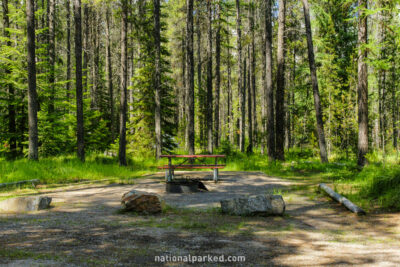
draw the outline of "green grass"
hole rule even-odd
[[[294,190],[306,191],[314,198],[313,186],[321,182],[329,183],[337,191],[368,211],[372,209],[400,210],[400,168],[396,155],[392,153],[386,156],[384,163],[381,155],[376,153],[369,155],[369,165],[360,170],[357,166],[354,159],[346,160],[331,159],[330,163],[322,164],[314,151],[295,149],[287,152],[285,162],[270,162],[267,157],[259,154],[247,155],[242,153],[218,151],[215,153],[227,154],[225,171],[259,171],[270,175],[306,183],[300,188],[294,188]],[[119,167],[117,158],[93,153],[87,155],[86,163],[81,163],[74,155],[43,158],[36,162],[25,159],[21,159],[14,161],[9,161],[0,158],[0,183],[14,182],[24,180],[39,179],[41,183],[49,185],[88,181],[106,180],[110,182],[126,183],[145,174],[150,174],[157,171],[156,165],[166,164],[166,158],[157,163],[153,158],[143,157],[137,157],[133,159],[128,159],[128,167]]]
[[[127,179],[131,179],[156,171],[156,164],[153,159],[143,158],[137,158],[129,160],[129,165],[126,167],[119,167],[117,159],[96,154],[92,154],[87,156],[85,164],[81,162],[74,156],[63,156],[48,158],[44,158],[37,161],[29,161],[26,159],[21,159],[14,161],[8,161],[4,159],[0,159],[0,183],[4,183],[35,179],[39,179],[42,184],[69,183],[90,180],[99,180],[106,179],[110,180]]]
[[[334,190],[345,196],[358,205],[369,211],[378,209],[389,211],[400,211],[400,168],[397,157],[393,153],[386,156],[384,165],[382,155],[373,154],[369,155],[369,164],[361,170],[357,167],[355,160],[339,160],[331,159],[331,163],[322,164],[318,157],[303,150],[302,155],[296,151],[289,153],[285,162],[269,162],[267,157],[259,154],[249,155],[237,153],[227,159],[227,168],[224,170],[237,171],[260,171],[267,174],[297,181],[303,181],[307,182],[308,186],[302,186],[301,190],[308,190],[308,192],[314,199],[314,193],[312,187],[322,182],[331,184]]]

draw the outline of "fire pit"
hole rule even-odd
[[[170,181],[166,183],[166,192],[169,193],[188,193],[203,192],[208,191],[208,190],[204,184],[200,181],[195,179],[175,179],[172,181]]]

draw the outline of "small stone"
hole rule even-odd
[[[163,202],[159,196],[155,194],[147,193],[140,193],[136,191],[131,191],[124,194],[121,199],[121,206],[124,211],[132,211],[140,213],[148,214],[152,214],[159,213],[162,211]]]
[[[232,199],[229,199],[220,201],[221,205],[221,209],[223,213],[234,215],[250,216],[255,215],[267,216],[270,215],[283,215],[285,210],[285,203],[281,195],[254,195],[252,196],[244,196]]]
[[[51,197],[41,196],[30,196],[28,197],[20,197],[7,199],[5,200],[0,202],[0,211],[9,212],[21,212],[36,211],[49,208],[52,199]]]

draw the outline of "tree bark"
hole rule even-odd
[[[77,155],[79,159],[83,162],[85,161],[84,140],[84,129],[83,106],[82,78],[82,38],[81,15],[81,0],[74,0],[74,9],[75,31],[75,49],[76,71],[76,88],[77,124]]]
[[[308,0],[302,0],[303,4],[305,23],[307,39],[309,64],[310,71],[313,90],[314,100],[314,104],[316,115],[317,130],[320,152],[321,162],[326,163],[328,162],[328,158],[327,154],[325,138],[323,120],[323,114],[321,105],[318,85],[317,72],[315,62],[314,52],[311,27]]]
[[[197,11],[196,24],[197,46],[197,72],[198,94],[199,118],[199,130],[200,144],[202,149],[206,151],[205,132],[205,112],[206,106],[205,95],[202,83],[202,58],[201,51],[202,53],[201,44],[201,38],[202,34],[201,25],[201,21],[202,1],[197,1]]]
[[[396,62],[392,62],[393,65],[392,70],[392,84],[391,88],[392,98],[392,117],[393,137],[393,148],[397,150],[398,146],[398,102],[396,94],[396,82],[397,78],[396,71]]]
[[[286,4],[286,0],[279,0],[278,30],[277,59],[277,75],[276,104],[276,149],[276,158],[279,160],[285,160],[284,152],[285,130],[285,114],[284,105],[285,83],[285,59],[284,55],[285,47],[285,20]]]
[[[55,95],[55,0],[48,0],[48,12],[47,16],[48,16],[47,20],[48,26],[47,24],[48,30],[48,44],[49,66],[49,76],[50,92],[50,96],[48,108],[48,112],[49,114],[53,114],[55,109],[54,105]]]
[[[266,56],[266,74],[264,82],[264,86],[266,101],[265,99],[266,109],[266,118],[267,144],[268,156],[269,160],[275,160],[275,126],[274,103],[274,94],[272,78],[272,21],[272,0],[267,0],[266,7],[265,32],[265,38],[266,48],[265,52]]]
[[[240,0],[236,0],[236,16],[237,38],[238,60],[238,68],[239,74],[238,81],[239,103],[239,109],[240,113],[239,118],[239,131],[240,133],[239,138],[239,148],[241,152],[244,152],[245,142],[245,92],[243,86],[243,79],[242,60],[242,56],[241,33],[241,23],[240,4]]]
[[[251,80],[252,112],[252,146],[253,148],[256,144],[257,140],[257,111],[256,98],[257,94],[256,81],[256,60],[255,45],[255,21],[254,23],[255,16],[254,3],[252,0],[249,7],[250,11],[250,23],[251,41],[252,39],[250,46],[251,53],[250,66]]]
[[[15,91],[13,86],[8,77],[7,78],[8,82],[6,86],[8,90],[8,128],[10,151],[10,155],[12,159],[16,157],[17,148],[16,127],[16,112],[14,103],[15,95]],[[8,0],[2,0],[3,14],[3,26],[4,28],[3,35],[6,40],[6,45],[10,48],[12,45],[10,33],[7,28],[10,28],[10,25],[8,7]],[[8,76],[11,74],[11,66],[7,63],[5,70],[5,74]]]
[[[197,11],[196,24],[197,46],[197,72],[198,94],[199,115],[199,134],[201,147],[204,149],[205,144],[204,139],[205,134],[204,131],[204,123],[205,125],[204,118],[204,91],[202,85],[202,68],[201,45],[201,16],[200,14],[202,1],[198,1],[197,4]]]
[[[122,167],[127,165],[126,156],[126,131],[127,109],[127,34],[128,12],[128,5],[127,0],[121,0],[122,7],[121,20],[121,71],[120,108],[120,120],[119,143],[119,163]]]
[[[182,84],[180,95],[180,99],[179,104],[180,108],[179,109],[180,113],[179,120],[180,123],[185,123],[184,126],[187,122],[186,105],[186,82],[187,84],[186,77],[186,40],[185,33],[182,29],[182,39],[181,43],[182,55]],[[187,132],[185,129],[185,135],[184,133],[186,147],[188,145],[187,140]]]
[[[212,80],[212,15],[211,0],[207,0],[208,25],[207,46],[207,125],[208,149],[208,153],[212,154],[213,152],[213,103]]]
[[[83,53],[83,84],[85,92],[88,90],[88,68],[89,56],[88,52],[89,48],[89,25],[90,27],[89,20],[89,8],[88,3],[84,3],[84,20],[85,18],[84,27],[85,31],[84,34]]]
[[[115,133],[114,131],[115,127],[114,116],[114,95],[113,91],[112,70],[112,60],[111,49],[110,26],[110,17],[111,19],[110,8],[107,4],[106,11],[106,65],[106,82],[108,90],[108,105],[110,112],[110,116],[109,127],[111,135],[111,140],[113,141],[115,137]]]
[[[38,160],[38,137],[37,114],[38,104],[36,88],[36,73],[35,50],[35,27],[34,4],[34,0],[26,0],[27,26],[27,46],[28,76],[28,109],[29,131],[29,151],[28,158],[31,160]]]
[[[233,125],[232,104],[232,84],[231,65],[231,61],[230,42],[230,38],[229,31],[228,29],[227,40],[227,65],[228,79],[227,90],[228,88],[227,97],[227,115],[229,131],[229,139],[230,143],[234,143],[234,139],[233,132],[234,134]]]
[[[261,26],[262,33],[261,38],[261,50],[262,76],[262,80],[263,86],[262,84],[261,103],[261,140],[260,138],[261,144],[261,154],[264,155],[266,148],[266,137],[267,129],[266,125],[267,117],[266,119],[267,109],[266,102],[267,95],[265,83],[266,83],[266,48],[267,14],[268,10],[267,6],[269,5],[269,0],[261,1],[261,6],[262,10],[261,13],[261,17],[262,21]]]
[[[71,82],[71,34],[71,28],[70,30],[71,24],[71,13],[70,0],[66,0],[67,18],[67,66],[67,72],[66,77],[67,81],[66,86],[66,99],[68,103],[70,98]]]
[[[186,34],[186,69],[187,67],[186,76],[186,92],[187,100],[186,102],[188,110],[187,118],[188,118],[186,127],[187,131],[188,152],[191,155],[195,154],[195,145],[194,110],[194,60],[193,43],[194,35],[193,12],[193,0],[186,0],[187,13]]]
[[[248,109],[247,113],[248,117],[248,145],[246,150],[247,154],[249,154],[253,153],[253,132],[252,111],[252,100],[251,79],[251,48],[249,45],[248,48],[247,57],[248,61],[247,74],[245,69],[244,74],[245,80],[246,85],[244,87],[246,88],[247,94],[247,99]],[[246,70],[246,59],[245,61],[245,68]]]
[[[95,111],[100,109],[100,105],[101,93],[99,89],[99,77],[100,49],[100,40],[99,40],[101,25],[100,21],[101,21],[100,13],[96,7],[93,8],[92,17],[93,25],[92,36],[93,62],[93,66],[92,70],[93,74],[92,83],[92,107]]]
[[[161,121],[161,50],[160,45],[161,47],[160,40],[160,0],[153,0],[154,8],[154,30],[155,52],[155,82],[154,80],[155,86],[155,127],[156,155],[156,159],[158,159],[162,153],[162,144]]]
[[[358,16],[359,20],[358,25],[358,80],[357,88],[358,100],[358,157],[358,166],[362,167],[367,164],[367,160],[365,156],[368,151],[368,73],[367,66],[365,60],[367,57],[367,50],[363,47],[367,42],[367,17],[365,13],[365,9],[367,8],[367,0],[358,0],[359,12]]]
[[[215,100],[214,123],[214,145],[217,149],[219,147],[220,135],[220,87],[221,75],[220,70],[221,48],[221,35],[220,33],[221,29],[221,25],[220,21],[221,17],[221,7],[220,0],[217,1],[216,12],[217,27],[216,32],[216,52],[215,85],[216,85],[215,92]]]

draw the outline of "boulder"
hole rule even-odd
[[[28,197],[20,197],[7,199],[5,200],[0,202],[0,211],[9,212],[21,212],[36,211],[49,208],[52,199],[51,197],[41,196],[30,196]]]
[[[233,215],[249,216],[256,215],[266,216],[271,215],[283,215],[285,210],[285,203],[281,195],[261,195],[243,196],[236,198],[224,200],[220,201],[221,205],[222,212]]]
[[[140,213],[149,214],[153,214],[162,212],[163,201],[158,195],[149,193],[142,193],[135,191],[131,191],[124,194],[121,199],[121,206],[124,211],[132,211]]]

